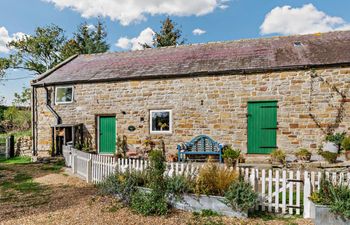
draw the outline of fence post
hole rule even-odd
[[[73,174],[76,174],[77,172],[77,155],[75,150],[73,150],[72,153],[72,162]]]
[[[11,158],[15,157],[14,156],[14,145],[15,145],[14,141],[14,137],[15,136],[11,135],[10,136],[6,138],[6,159]]]
[[[309,199],[309,198],[311,194],[311,183],[309,175],[307,171],[305,171],[304,174],[304,190],[303,194],[304,194],[303,200],[304,206],[303,217],[306,218],[310,218],[311,210],[311,203]]]
[[[92,181],[92,158],[91,154],[89,154],[89,158],[87,162],[87,183],[91,183]]]

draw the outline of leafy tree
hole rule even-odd
[[[23,87],[22,93],[15,93],[14,96],[13,105],[18,106],[22,106],[29,107],[30,105],[31,94],[31,90],[32,89]]]
[[[3,75],[5,74],[5,70],[10,68],[17,69],[22,69],[30,71],[36,74],[40,74],[60,63],[63,59],[60,53],[62,48],[64,45],[66,40],[63,29],[55,25],[48,25],[50,26],[36,28],[36,29],[33,35],[25,35],[22,38],[11,41],[8,45],[9,48],[13,49],[13,53],[6,58],[0,58],[0,74]]]
[[[160,47],[171,46],[180,45],[185,43],[185,39],[181,39],[182,35],[182,31],[178,28],[176,23],[172,21],[168,16],[164,21],[161,21],[162,25],[161,26],[160,32],[156,32],[155,35],[153,42],[153,46],[158,48]],[[152,47],[144,43],[143,47],[148,48]]]
[[[84,54],[101,53],[105,52],[109,50],[109,46],[106,41],[107,34],[105,26],[102,22],[98,21],[98,23],[91,28],[86,22],[80,25],[76,33],[74,33],[74,37],[66,42],[65,46],[63,47],[62,54],[65,58],[75,54]]]
[[[35,74],[41,74],[50,69],[69,57],[75,54],[86,54],[107,52],[106,51],[110,48],[106,41],[107,34],[103,23],[99,22],[92,29],[85,23],[80,25],[77,31],[72,39],[67,40],[64,34],[64,30],[56,25],[52,25],[36,28],[33,35],[24,35],[22,38],[11,41],[7,46],[13,50],[9,57],[0,58],[0,77],[4,76],[7,69],[23,69],[34,73]]]

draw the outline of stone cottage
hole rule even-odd
[[[350,31],[335,32],[281,37],[265,38],[180,46],[136,51],[73,56],[61,64],[32,81],[33,95],[32,107],[33,117],[34,154],[44,155],[63,144],[80,142],[86,148],[91,148],[101,154],[114,154],[117,137],[126,137],[130,149],[140,149],[147,138],[164,141],[167,153],[176,152],[176,144],[190,140],[197,135],[205,134],[217,141],[240,149],[246,154],[269,154],[272,149],[279,148],[291,152],[303,147],[315,152],[327,133],[338,131],[350,131]]]

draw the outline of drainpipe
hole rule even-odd
[[[37,155],[36,147],[36,126],[35,111],[36,113],[35,107],[36,103],[35,102],[35,89],[32,85],[31,96],[31,110],[32,116],[31,120],[32,120],[31,124],[32,132],[32,155],[35,156]]]
[[[48,89],[44,84],[44,86],[46,93],[46,106],[52,114],[53,114],[56,119],[56,125],[62,124],[61,123],[61,118],[53,108],[52,109],[51,102],[49,100],[49,93]]]
[[[43,86],[46,92],[46,106],[48,109],[53,115],[56,119],[56,125],[62,124],[61,123],[61,118],[57,113],[52,107],[51,105],[51,101],[49,99],[49,93],[48,89],[45,85],[45,83]],[[53,132],[52,134],[54,139],[52,140],[53,142],[53,146],[57,144],[55,138],[56,140],[55,131],[56,133],[56,128],[54,128],[52,132]],[[52,149],[52,154],[50,155],[54,156],[54,149]]]

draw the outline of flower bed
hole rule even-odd
[[[201,168],[197,176],[186,175],[186,176],[164,175],[165,168],[164,157],[161,151],[155,151],[150,153],[150,165],[145,171],[141,172],[128,170],[124,172],[117,171],[100,184],[100,189],[102,194],[111,194],[117,196],[124,204],[132,209],[136,212],[145,215],[163,215],[168,213],[172,207],[188,211],[194,211],[199,212],[203,210],[215,211],[219,214],[241,218],[247,217],[249,209],[254,208],[257,203],[258,194],[253,191],[253,187],[238,176],[236,172],[230,169],[221,167],[213,163],[209,163]]]

